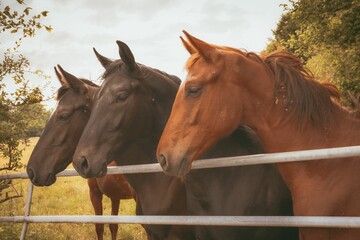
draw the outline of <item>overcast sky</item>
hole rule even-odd
[[[114,59],[119,58],[116,40],[120,40],[128,44],[134,55],[137,62],[159,69],[184,79],[185,75],[184,65],[188,55],[179,38],[183,30],[187,30],[192,35],[211,43],[230,46],[258,52],[264,49],[269,38],[273,37],[272,32],[281,16],[283,9],[279,5],[288,1],[285,0],[235,0],[231,1],[217,0],[179,0],[174,1],[158,0],[60,0],[34,1],[25,0],[35,13],[45,10],[49,11],[49,15],[41,22],[47,25],[51,25],[53,30],[50,34],[45,31],[39,31],[34,39],[25,39],[20,50],[31,62],[32,69],[41,69],[52,78],[51,85],[45,95],[51,95],[59,86],[52,68],[58,63],[66,70],[76,76],[97,80],[103,71],[92,50],[94,46],[102,55]],[[2,51],[11,43],[13,39],[0,38],[0,46]],[[2,5],[14,6],[15,0],[2,0]]]

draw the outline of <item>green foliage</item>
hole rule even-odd
[[[41,134],[43,130],[47,120],[50,117],[51,113],[50,111],[45,109],[41,104],[34,104],[32,105],[27,105],[25,109],[22,110],[24,115],[27,119],[26,120],[27,126],[25,130],[27,137],[39,137]]]
[[[10,6],[5,6],[0,13],[0,24],[2,28],[0,32],[4,32],[8,31],[13,34],[18,32],[22,30],[23,37],[34,37],[37,29],[45,28],[49,32],[53,31],[51,26],[44,25],[39,21],[42,17],[46,17],[48,15],[48,11],[42,11],[41,13],[30,15],[32,8],[30,7],[25,7],[20,13],[15,10],[11,10]],[[26,3],[21,0],[17,0],[18,4],[23,5]]]
[[[49,14],[46,10],[39,13],[33,13],[32,8],[22,0],[17,0],[17,2],[13,2],[13,9],[9,6],[5,6],[0,1],[0,33],[3,36],[7,34],[15,37],[14,46],[3,50],[0,65],[0,166],[0,171],[7,170],[18,170],[22,165],[20,161],[23,149],[20,143],[27,143],[28,135],[39,135],[40,130],[45,124],[45,118],[48,114],[42,105],[36,104],[42,100],[42,93],[38,87],[30,87],[31,78],[29,76],[41,77],[46,79],[46,76],[42,76],[39,70],[33,71],[30,67],[30,62],[24,55],[19,52],[25,38],[34,37],[36,32],[42,28],[49,32],[52,30],[51,26],[43,25],[40,21]],[[6,182],[0,182],[0,191],[10,187],[10,183]],[[16,89],[12,92],[8,92],[9,86],[15,85]]]
[[[331,81],[339,87],[345,104],[350,104],[347,95],[348,91],[355,95],[360,92],[360,2],[351,0],[290,0],[288,5],[283,3],[284,12],[274,31],[275,38],[279,45],[286,50],[291,52],[302,58],[305,64],[314,72],[316,77]]]

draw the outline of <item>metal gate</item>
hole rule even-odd
[[[0,222],[6,222],[23,223],[20,239],[25,239],[27,228],[29,223],[95,223],[144,224],[150,224],[191,225],[234,226],[268,226],[299,227],[319,227],[342,228],[360,228],[360,217],[331,217],[309,216],[210,216],[111,216],[73,216],[30,216],[30,212],[33,188],[33,184],[29,182],[28,192],[24,216],[0,217]],[[245,165],[262,164],[316,160],[319,159],[323,160],[342,157],[355,157],[360,156],[360,146],[347,147],[324,149],[264,154],[201,160],[194,161],[192,169],[239,166]],[[162,170],[159,164],[149,164],[115,167],[108,167],[108,174],[125,174],[140,173],[161,172]],[[9,179],[28,179],[27,173],[17,173],[19,174],[4,175],[0,176],[0,180]],[[72,176],[78,176],[77,172],[73,169],[68,169],[56,175],[59,177]]]

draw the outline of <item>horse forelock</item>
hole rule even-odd
[[[57,92],[55,98],[55,100],[59,101],[60,99],[67,91],[68,89],[69,91],[70,87],[69,85],[64,85],[60,87]]]
[[[300,59],[289,53],[283,51],[279,51],[270,54],[264,57],[264,63],[268,66],[272,73],[275,82],[274,97],[283,99],[285,107],[286,114],[283,115],[283,118],[294,117],[301,123],[309,122],[315,125],[326,127],[331,119],[335,104],[332,99],[338,100],[340,96],[338,90],[335,85],[328,83],[321,83],[317,81],[309,70],[304,67]]]
[[[70,89],[72,88],[67,84],[64,85],[62,85],[58,90],[55,97],[55,100],[59,101],[62,96],[64,96],[65,93]],[[99,86],[91,81],[87,79],[81,78],[79,79],[87,85],[93,87],[99,88]]]
[[[197,53],[193,54],[189,57],[189,58],[185,64],[185,68],[187,72],[189,72],[194,64],[201,58],[201,55]]]
[[[122,66],[123,62],[121,59],[119,60],[118,60],[111,62],[112,63],[108,65],[105,70],[101,77],[104,80],[105,79],[116,70],[120,68]]]

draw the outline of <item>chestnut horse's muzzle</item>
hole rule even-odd
[[[183,159],[182,157],[180,161],[170,161],[168,157],[167,157],[165,153],[160,153],[157,158],[163,170],[167,175],[179,177],[184,177],[191,169],[191,162],[189,162],[188,158],[184,157]]]

